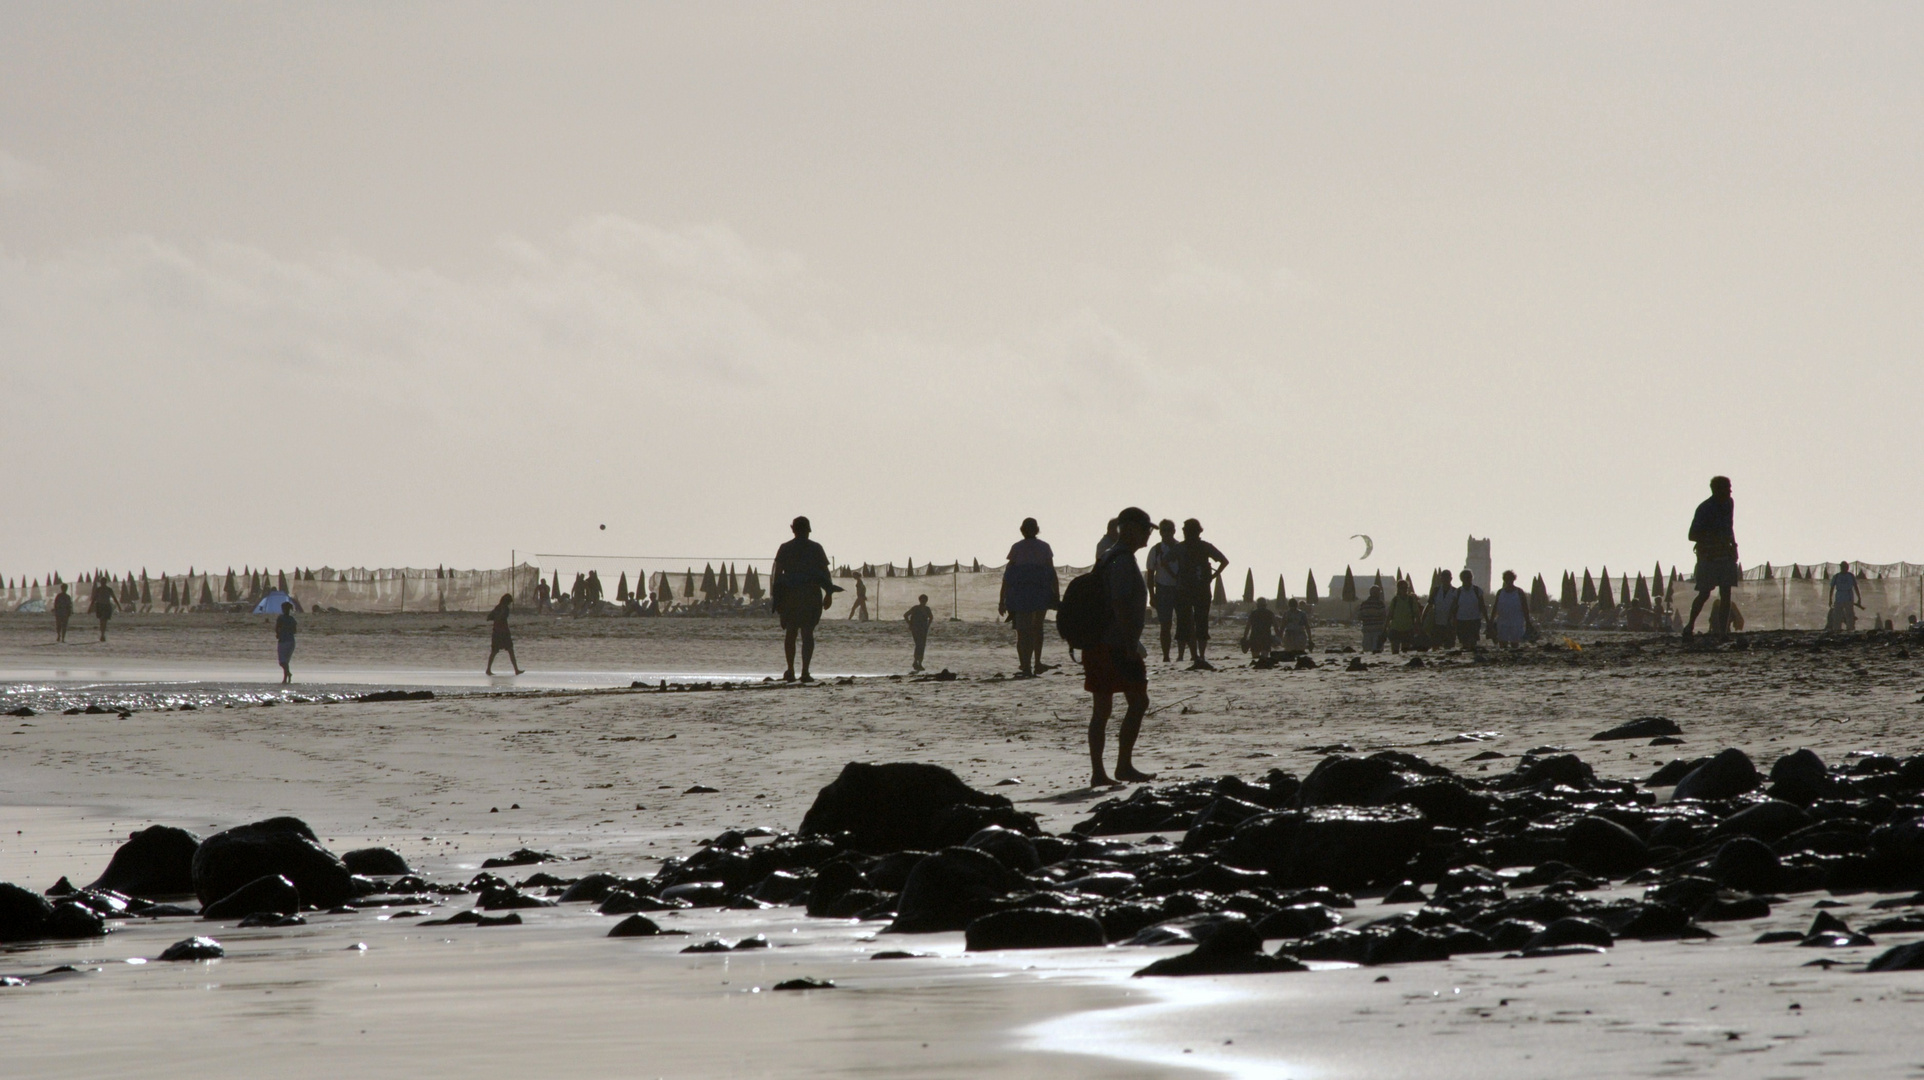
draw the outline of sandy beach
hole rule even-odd
[[[447,1067],[662,1076],[980,1075],[1130,1077],[1214,1073],[1267,1076],[1543,1075],[1547,1063],[1581,1051],[1591,1075],[1894,1075],[1916,1058],[1905,1020],[1924,993],[1911,978],[1805,968],[1809,950],[1747,945],[1753,933],[1809,922],[1808,898],[1709,943],[1624,943],[1607,956],[1531,961],[1469,956],[1438,964],[1183,980],[1131,980],[1128,973],[1171,948],[963,954],[960,934],[876,937],[881,924],[804,918],[798,910],[667,912],[662,923],[696,936],[765,934],[780,947],[752,955],[681,956],[682,939],[606,940],[609,919],[579,905],[531,912],[524,927],[420,929],[388,910],[313,916],[305,928],[245,929],[180,919],[122,921],[105,940],[12,947],[0,956],[6,974],[73,964],[79,973],[0,992],[0,1023],[10,1055],[37,1075],[246,1075],[271,1062],[292,1075],[401,1075]],[[1084,696],[1075,674],[1014,681],[1006,626],[938,623],[930,655],[955,681],[904,679],[906,633],[885,623],[826,626],[821,670],[858,678],[810,687],[627,689],[632,671],[683,671],[760,678],[779,664],[778,632],[764,620],[525,619],[518,631],[531,682],[547,670],[605,671],[609,688],[501,690],[455,685],[425,702],[324,702],[328,684],[273,685],[262,619],[128,615],[105,645],[44,646],[45,620],[0,620],[0,674],[10,701],[111,701],[127,691],[97,673],[173,664],[228,676],[190,685],[203,708],[16,717],[0,757],[0,878],[44,890],[63,874],[84,885],[131,829],[162,822],[204,833],[282,813],[308,820],[331,850],[390,845],[432,880],[466,880],[485,858],[527,846],[563,857],[550,872],[643,874],[727,827],[792,827],[847,760],[934,762],[1066,830],[1100,796],[1085,789]],[[1167,778],[1310,770],[1328,747],[1402,748],[1468,771],[1472,754],[1567,745],[1612,778],[1638,779],[1675,755],[1739,746],[1763,762],[1804,745],[1835,761],[1854,751],[1916,753],[1917,669],[1902,643],[1868,642],[1808,651],[1683,651],[1676,641],[1620,638],[1481,664],[1437,654],[1420,670],[1374,656],[1364,672],[1330,662],[1316,670],[1190,672],[1152,663],[1152,700],[1174,705],[1150,719],[1139,758]],[[459,673],[477,668],[485,635],[452,617],[319,616],[308,619],[295,671]],[[1649,713],[1671,716],[1687,733],[1681,747],[1586,743],[1593,731]],[[213,964],[126,963],[198,932],[219,937],[231,951]],[[775,994],[772,983],[798,974],[835,980],[836,990]],[[934,954],[906,962],[865,959],[885,947]],[[17,681],[21,672],[63,666],[68,680]],[[1356,920],[1397,910],[1361,898]]]

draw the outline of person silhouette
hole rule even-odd
[[[928,595],[918,595],[918,604],[905,611],[904,618],[911,632],[914,648],[913,671],[920,672],[924,670],[924,659],[928,636],[934,617],[932,609],[928,605]]]
[[[296,646],[297,623],[293,615],[294,606],[291,601],[284,601],[280,606],[280,613],[275,622],[275,632],[277,643],[277,660],[283,672],[283,684],[291,683],[291,671],[290,662]]]
[[[771,572],[771,601],[784,632],[784,652],[788,664],[783,676],[784,682],[796,681],[795,663],[798,637],[801,645],[801,683],[815,682],[810,670],[815,647],[814,633],[823,613],[832,604],[832,594],[843,590],[833,583],[829,561],[823,548],[811,539],[812,525],[806,516],[797,516],[791,523],[793,538],[779,546]]]
[[[1730,631],[1731,591],[1741,580],[1738,547],[1734,534],[1734,501],[1731,495],[1732,486],[1729,477],[1717,476],[1710,480],[1711,497],[1698,504],[1687,538],[1695,545],[1697,558],[1693,576],[1696,593],[1683,634],[1686,639],[1694,634],[1696,621],[1714,589],[1722,605],[1712,611],[1711,632],[1720,639],[1727,638]]]
[[[68,585],[62,583],[52,605],[56,632],[56,643],[65,643],[69,623],[73,612],[74,604]]]
[[[1051,546],[1039,539],[1039,526],[1033,517],[1023,519],[1019,527],[1022,538],[1011,547],[1004,570],[998,601],[998,615],[1006,615],[1015,627],[1019,666],[1017,677],[1026,678],[1051,670],[1041,659],[1047,612],[1056,607],[1060,599]]]
[[[515,675],[523,674],[523,670],[519,667],[514,644],[508,621],[513,599],[512,593],[504,593],[497,604],[486,617],[491,624],[491,646],[484,673],[492,677],[492,665],[497,655],[505,650],[509,656]]]

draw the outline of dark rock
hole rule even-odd
[[[263,877],[277,875],[287,878],[299,891],[304,902],[323,908],[337,907],[353,895],[349,871],[341,860],[321,846],[309,826],[294,817],[281,817],[225,830],[201,842],[191,862],[194,890],[204,907],[230,895],[242,887]]]
[[[1675,904],[1656,902],[1644,902],[1637,907],[1633,916],[1615,928],[1617,936],[1637,940],[1658,940],[1683,936],[1691,925],[1691,911]]]
[[[899,892],[906,884],[908,876],[916,864],[933,852],[916,850],[905,850],[884,855],[876,859],[861,871],[858,883],[872,889],[888,892]]]
[[[1695,919],[1700,922],[1723,921],[1744,921],[1768,917],[1771,911],[1769,903],[1755,896],[1740,896],[1728,897],[1720,896],[1709,901],[1695,913]]]
[[[1871,847],[1880,854],[1910,865],[1916,865],[1924,860],[1924,816],[1889,821],[1874,828],[1870,834]]]
[[[854,889],[843,893],[824,909],[824,917],[840,919],[859,919],[892,918],[894,904],[899,894],[876,890]]]
[[[1869,961],[1865,969],[1866,972],[1879,972],[1924,970],[1924,940],[1897,946],[1889,949]]]
[[[983,827],[979,824],[958,836],[953,831],[960,823],[973,821],[977,815],[953,813],[954,809],[1004,811],[1009,820],[996,822],[1028,834],[1036,831],[1032,816],[1017,814],[1008,798],[972,789],[944,767],[920,763],[847,764],[835,781],[821,789],[798,830],[804,836],[846,834],[849,845],[865,851],[883,853],[908,849],[935,850],[960,842]]]
[[[1874,940],[1866,935],[1854,932],[1825,931],[1805,936],[1799,943],[1799,947],[1842,948],[1867,947],[1875,944]]]
[[[1805,811],[1793,803],[1773,798],[1750,806],[1725,819],[1711,831],[1712,837],[1733,836],[1749,836],[1765,842],[1773,842],[1809,824],[1811,819]]]
[[[1085,914],[1044,909],[1027,908],[996,912],[973,920],[966,926],[965,943],[967,951],[1050,948],[1090,947],[1104,945],[1105,937],[1102,925],[1097,919]]]
[[[1752,892],[1769,891],[1778,887],[1783,875],[1783,868],[1777,855],[1762,841],[1745,836],[1725,842],[1719,849],[1706,871],[1707,876],[1728,887]]]
[[[199,836],[182,829],[158,825],[133,832],[128,840],[116,850],[105,871],[88,889],[108,889],[131,896],[154,897],[186,895],[194,892],[193,860],[200,843]]]
[[[683,901],[692,907],[722,907],[728,903],[730,894],[724,883],[712,881],[694,881],[671,886],[660,891],[660,897],[665,900]]]
[[[237,925],[243,928],[251,928],[264,927],[273,928],[306,925],[306,919],[300,915],[285,915],[272,912],[260,912],[243,917]]]
[[[1180,976],[1282,972],[1307,970],[1306,966],[1289,956],[1268,956],[1261,952],[1262,940],[1246,922],[1232,922],[1220,925],[1214,933],[1199,942],[1195,949],[1188,953],[1156,961],[1136,972],[1136,976]]]
[[[786,870],[779,870],[770,874],[750,890],[749,895],[756,900],[772,904],[788,905],[802,901],[810,890],[811,884],[808,879]]]
[[[1424,903],[1429,899],[1420,887],[1413,882],[1405,880],[1388,891],[1382,899],[1382,903],[1387,904]]]
[[[521,848],[504,857],[492,857],[484,860],[481,866],[485,869],[534,865],[558,860],[556,855],[527,848]]]
[[[922,859],[911,872],[898,899],[897,916],[889,928],[889,932],[918,933],[965,929],[970,922],[988,913],[995,901],[1010,891],[1019,879],[987,853],[972,848],[950,847]]]
[[[1531,920],[1511,918],[1502,920],[1487,928],[1486,935],[1495,948],[1510,950],[1522,948],[1545,929],[1544,924]]]
[[[1268,883],[1268,875],[1262,871],[1244,870],[1212,862],[1177,878],[1177,882],[1185,891],[1203,891],[1225,895],[1261,887]]]
[[[155,904],[141,909],[137,914],[143,918],[184,917],[196,917],[200,914],[197,910],[174,904]]]
[[[218,959],[225,955],[224,947],[215,939],[198,936],[173,943],[155,959],[162,961],[171,962],[178,961],[196,961]]]
[[[962,846],[987,852],[1010,870],[1019,873],[1029,873],[1041,868],[1041,863],[1034,843],[1026,835],[998,826],[991,826],[971,835]]]
[[[1103,871],[1074,878],[1064,883],[1064,887],[1079,893],[1108,897],[1114,897],[1136,886],[1139,879],[1133,874],[1121,871]]]
[[[670,902],[624,889],[618,889],[610,892],[597,907],[598,913],[606,915],[623,915],[633,913],[684,909],[690,906],[684,902]]]
[[[1796,931],[1770,931],[1759,935],[1752,943],[1761,945],[1778,944],[1803,941],[1806,935]]]
[[[1769,776],[1772,796],[1805,806],[1823,796],[1835,786],[1821,757],[1808,748],[1802,748],[1778,759],[1772,766]]]
[[[533,896],[511,886],[490,888],[482,892],[475,904],[476,908],[490,910],[526,909],[555,906],[555,901],[542,897]]]
[[[1408,783],[1385,759],[1335,755],[1325,758],[1302,780],[1297,799],[1301,806],[1373,806],[1392,800]]]
[[[1288,948],[1290,953],[1302,960],[1307,960],[1361,963],[1366,953],[1369,942],[1367,936],[1357,931],[1339,928],[1327,931],[1289,944]]]
[[[366,693],[357,696],[354,700],[369,703],[377,703],[433,700],[435,695],[429,690],[406,691],[398,690],[386,690]]]
[[[1406,926],[1399,926],[1384,934],[1365,934],[1365,946],[1362,963],[1368,966],[1403,963],[1440,961],[1449,959],[1449,949],[1443,937]]]
[[[417,926],[470,925],[481,927],[513,925],[521,925],[523,921],[517,911],[496,917],[484,916],[478,909],[467,909],[447,918],[421,921]]]
[[[413,873],[406,860],[398,853],[386,847],[371,847],[349,851],[342,856],[342,861],[351,873],[359,875],[386,876],[399,876]]]
[[[1615,940],[1610,930],[1594,920],[1580,917],[1566,917],[1554,921],[1524,944],[1526,950],[1562,947],[1572,945],[1587,945],[1605,948],[1611,947]]]
[[[1606,818],[1590,815],[1580,818],[1564,830],[1565,857],[1569,862],[1586,871],[1611,877],[1618,877],[1641,868],[1648,863],[1648,851],[1643,841],[1625,826]]]
[[[1382,880],[1401,880],[1406,866],[1421,851],[1431,826],[1420,813],[1405,807],[1342,807],[1322,806],[1263,815],[1242,823],[1221,850],[1221,862],[1239,868],[1269,871],[1281,884],[1350,887]]]
[[[732,944],[722,939],[716,938],[711,938],[695,944],[684,947],[680,952],[688,954],[715,953],[723,953],[732,951]]]
[[[765,949],[770,947],[770,943],[765,935],[755,934],[737,941],[733,947],[734,951],[751,951],[757,949]]]
[[[1453,778],[1427,780],[1403,788],[1397,795],[1395,801],[1413,806],[1420,811],[1436,825],[1452,828],[1477,828],[1488,822],[1493,815],[1494,800],[1489,796],[1469,790],[1462,782]]]
[[[203,908],[202,917],[208,919],[236,919],[261,913],[288,915],[298,913],[302,905],[302,895],[296,885],[283,875],[269,874],[255,879]]]
[[[1609,741],[1631,739],[1643,739],[1667,736],[1677,736],[1682,734],[1682,729],[1672,720],[1659,716],[1648,716],[1635,719],[1590,736],[1590,741]]]
[[[595,872],[573,883],[557,898],[560,903],[587,902],[599,903],[606,900],[613,891],[623,886],[624,880],[615,875]]]
[[[1256,922],[1255,928],[1260,938],[1267,939],[1307,937],[1340,926],[1342,919],[1338,913],[1325,905],[1311,903],[1287,906],[1266,915]]]
[[[1491,785],[1500,790],[1510,791],[1528,788],[1547,788],[1561,785],[1581,790],[1591,787],[1595,783],[1594,769],[1573,754],[1564,753],[1541,757],[1531,755],[1523,758],[1511,773],[1492,779]]]
[[[1692,913],[1717,897],[1720,887],[1716,881],[1707,877],[1692,875],[1685,875],[1667,880],[1646,890],[1645,897],[1646,902],[1657,902],[1673,905]]]
[[[47,926],[54,909],[46,898],[28,889],[9,883],[0,883],[0,943],[6,943],[33,940],[47,936]]]
[[[798,977],[773,984],[772,991],[798,991],[832,989],[837,985],[831,980],[818,979],[810,977]]]
[[[102,915],[86,905],[70,900],[54,904],[46,924],[46,936],[61,939],[77,939],[103,936],[107,934],[106,921]]]
[[[831,906],[846,892],[864,887],[865,881],[863,871],[853,863],[838,860],[830,862],[818,868],[811,882],[806,901],[806,913],[813,917],[826,917]]]
[[[1673,794],[1674,799],[1720,800],[1735,797],[1756,788],[1762,780],[1749,756],[1739,749],[1729,748],[1720,752],[1679,780]]]
[[[1647,787],[1674,786],[1696,769],[1709,761],[1706,756],[1693,759],[1674,759],[1658,769],[1642,782]]]

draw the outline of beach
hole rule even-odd
[[[32,973],[71,963],[77,973],[0,991],[0,1036],[27,1076],[252,1075],[268,1064],[290,1075],[410,1075],[428,1069],[566,1069],[584,1076],[1091,1076],[1542,1076],[1580,1054],[1588,1075],[1897,1075],[1919,1066],[1907,1025],[1924,992],[1914,977],[1803,967],[1816,950],[1747,944],[1756,933],[1809,923],[1814,896],[1797,896],[1765,921],[1723,925],[1716,941],[1621,944],[1607,955],[1530,960],[1475,955],[1440,963],[1178,980],[1130,979],[1130,971],[1179,949],[1123,948],[963,954],[960,934],[877,935],[883,924],[805,918],[798,907],[661,913],[690,938],[606,939],[610,918],[578,905],[533,910],[523,926],[419,928],[388,910],[311,916],[306,927],[241,929],[189,919],[125,920],[105,939],[7,947],[0,974]],[[307,820],[331,851],[384,844],[433,881],[466,881],[485,858],[532,846],[565,861],[503,872],[644,874],[727,828],[791,829],[846,761],[930,761],[1065,830],[1108,794],[1087,791],[1086,700],[1076,667],[1017,681],[1007,626],[937,621],[927,664],[953,681],[906,677],[909,635],[898,623],[823,624],[816,687],[761,681],[780,670],[779,632],[769,619],[520,619],[515,630],[530,689],[476,681],[488,638],[478,616],[304,616],[293,686],[279,687],[265,618],[122,614],[106,643],[52,647],[45,617],[0,616],[0,694],[37,708],[0,734],[0,879],[43,891],[63,875],[86,885],[131,830],[158,822],[207,833],[283,813]],[[1741,747],[1763,766],[1799,746],[1838,762],[1857,752],[1917,754],[1918,667],[1901,637],[1782,649],[1690,650],[1674,638],[1579,634],[1580,646],[1475,660],[1433,652],[1419,669],[1387,656],[1318,652],[1316,670],[1252,670],[1219,644],[1214,674],[1150,663],[1152,705],[1137,761],[1170,779],[1308,771],[1332,748],[1405,750],[1467,773],[1506,765],[1474,755],[1566,746],[1611,779],[1639,780],[1670,759]],[[1647,714],[1669,716],[1685,731],[1680,746],[1588,742],[1596,731]],[[206,964],[126,963],[200,932],[223,940],[229,956]],[[144,672],[161,677],[197,708],[123,708]],[[758,933],[777,946],[762,953],[682,956],[685,941]],[[356,702],[388,672],[394,685],[438,688],[432,701]],[[772,983],[799,975],[835,981],[835,989],[776,993]],[[1354,630],[1319,628],[1319,649],[1354,647]],[[1356,920],[1398,910],[1359,896]],[[868,960],[883,948],[935,954],[910,960]],[[83,700],[113,704],[106,712],[64,715]],[[1875,949],[1830,950],[1859,963]],[[1065,660],[1052,631],[1047,660]]]

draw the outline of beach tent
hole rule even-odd
[[[44,613],[48,611],[47,601],[42,598],[36,597],[20,602],[13,610],[19,613]]]
[[[292,602],[297,612],[302,610],[300,603],[283,590],[269,590],[253,608],[253,614],[266,614],[277,615],[281,614],[281,605],[288,602]]]

